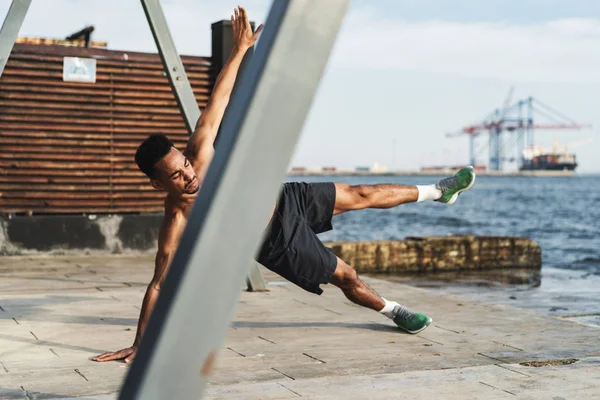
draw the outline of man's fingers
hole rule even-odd
[[[95,361],[101,362],[114,360],[121,359],[130,355],[133,351],[130,349],[125,349],[118,352],[108,352],[94,358],[92,359]]]
[[[118,353],[111,353],[107,354],[103,357],[98,360],[100,361],[109,361],[117,359],[120,357],[120,352]]]
[[[136,354],[135,352],[133,353],[124,360],[126,364],[127,363],[130,363],[134,358]]]
[[[95,359],[101,359],[113,354],[115,353],[113,352],[107,352],[105,353],[104,353],[100,355],[95,357]]]
[[[253,40],[256,40],[258,36],[264,27],[264,26],[262,23],[256,30],[253,36]]]
[[[239,18],[239,13],[238,8],[234,8],[234,12],[235,20],[237,21]]]
[[[105,353],[94,358],[92,359],[95,361],[101,361],[99,362],[105,361],[111,359],[109,358],[115,354],[116,353],[111,352],[109,353]]]
[[[242,6],[238,6],[238,7],[240,11],[240,28],[244,28],[248,31],[251,31],[251,27],[248,18],[246,9]]]

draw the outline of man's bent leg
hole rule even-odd
[[[348,299],[354,303],[371,309],[377,311],[383,310],[385,302],[381,296],[374,290],[360,280],[355,270],[338,257],[335,271],[331,279],[330,283],[340,288]]]
[[[395,302],[391,302],[383,298],[373,289],[362,281],[358,276],[355,270],[337,256],[337,265],[334,273],[330,281],[330,283],[340,288],[348,299],[354,303],[374,310],[379,312],[393,320],[397,326],[406,331],[413,334],[420,332],[426,328],[433,320],[424,314],[413,311]]]

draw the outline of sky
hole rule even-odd
[[[290,165],[312,168],[335,166],[342,170],[378,163],[390,169],[417,170],[424,166],[468,164],[468,140],[466,136],[447,138],[446,133],[459,131],[462,127],[479,121],[503,104],[512,86],[512,102],[532,96],[579,123],[592,125],[590,129],[562,131],[535,131],[536,144],[551,147],[555,139],[560,145],[593,138],[593,142],[569,149],[578,155],[579,173],[600,173],[600,95],[600,2],[593,0],[393,0],[352,0]],[[62,38],[88,25],[95,25],[93,40],[107,41],[109,49],[157,52],[139,0],[35,0],[21,30],[21,36]],[[226,0],[161,0],[178,51],[182,54],[210,56],[211,51],[211,23],[228,18],[237,3]],[[256,24],[265,22],[272,1],[246,0],[243,4]],[[486,163],[487,134],[477,141],[479,163]],[[10,2],[0,1],[0,19],[6,14]],[[507,156],[517,155],[514,146],[506,145]],[[544,123],[551,121],[540,116],[535,122]]]

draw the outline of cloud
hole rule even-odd
[[[109,49],[151,52],[157,52],[140,0],[37,0],[32,3],[19,36],[63,38],[87,25],[94,25],[96,29],[92,40],[107,41]],[[217,21],[228,19],[239,2],[200,0],[162,0],[161,3],[177,48],[181,54],[211,56],[211,24]],[[245,0],[244,4],[251,18],[258,24],[264,22],[271,3],[265,0]],[[2,21],[11,3],[0,2],[0,21]]]
[[[512,83],[535,82],[600,83],[600,76],[597,72],[600,62],[600,19],[590,18],[561,19],[527,24],[518,24],[503,22],[461,22],[445,20],[405,20],[399,17],[398,10],[393,9],[386,15],[380,7],[359,5],[351,9],[343,25],[330,65],[335,68],[379,70],[384,69],[408,70],[457,75],[474,78],[490,78],[506,80]],[[108,41],[109,48],[121,50],[157,51],[139,1],[105,0],[38,0],[32,4],[21,35],[48,37],[64,37],[88,24],[95,24],[94,40]],[[228,18],[237,2],[198,0],[161,0],[178,50],[182,54],[211,55],[210,24]],[[266,0],[245,0],[245,6],[256,23],[265,23],[271,2]],[[8,11],[8,3],[0,4],[0,17]]]
[[[491,78],[511,81],[516,83],[527,82],[600,83],[600,54],[597,50],[600,46],[600,19],[563,19],[524,25],[519,25],[502,22],[458,22],[437,20],[433,21],[408,21],[377,13],[374,8],[355,9],[347,18],[337,44],[332,62],[333,66],[340,68],[381,70],[386,69],[402,69],[447,74],[456,74],[473,78]]]

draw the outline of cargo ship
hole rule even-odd
[[[542,153],[544,154],[524,155],[522,161],[522,165],[520,169],[521,171],[533,170],[574,171],[578,164],[577,165],[576,155],[565,153]]]
[[[573,146],[591,142],[592,138],[580,142],[563,145],[558,145],[554,142],[552,149],[548,149],[540,146],[532,146],[525,149],[522,155],[521,171],[574,171],[578,165],[576,155],[568,152],[568,146],[575,147]]]

